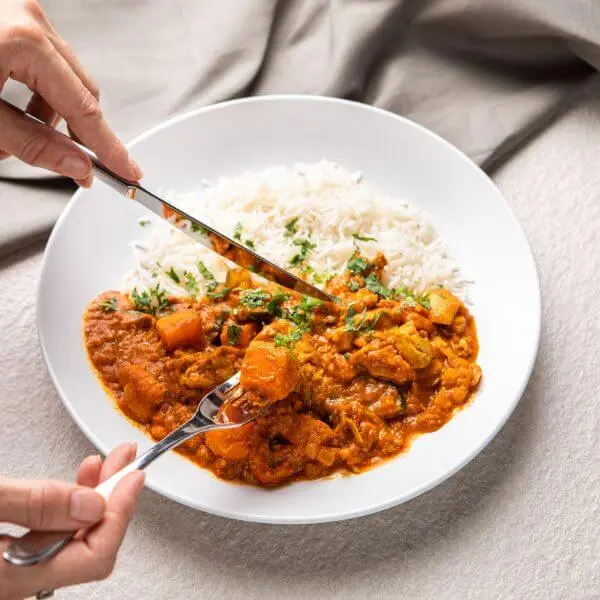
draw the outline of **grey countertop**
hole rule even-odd
[[[497,173],[495,179],[522,224],[535,254],[542,286],[544,316],[541,349],[531,382],[513,416],[491,444],[463,470],[430,492],[403,505],[372,516],[336,524],[287,527],[246,524],[199,513],[145,490],[113,576],[107,581],[60,591],[57,598],[92,599],[256,598],[261,600],[316,597],[329,599],[410,598],[443,600],[546,599],[592,600],[600,598],[600,360],[600,219],[598,151],[600,144],[600,107],[591,101],[561,119]],[[0,348],[2,412],[0,463],[3,475],[71,478],[79,460],[94,450],[67,413],[53,388],[39,352],[35,329],[35,298],[42,248],[37,246],[0,262],[1,327],[3,344]],[[519,294],[519,289],[507,289],[506,294]]]

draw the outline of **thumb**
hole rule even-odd
[[[74,530],[98,522],[103,516],[106,506],[104,499],[92,489],[57,481],[47,480],[33,481],[2,478],[0,482],[0,521],[21,525],[34,530]]]

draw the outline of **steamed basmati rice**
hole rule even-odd
[[[300,251],[294,240],[309,239],[315,246],[301,266],[307,270],[307,280],[321,288],[327,276],[343,272],[347,262],[357,247],[369,259],[381,251],[389,261],[382,276],[384,284],[392,288],[407,287],[419,294],[436,285],[442,285],[465,300],[468,285],[433,228],[418,209],[405,202],[381,195],[356,172],[350,172],[328,161],[315,164],[299,164],[292,167],[274,167],[229,178],[223,178],[199,191],[182,195],[164,194],[166,198],[185,211],[231,237],[241,229],[241,241],[253,243],[257,252],[283,267],[290,269],[290,259]],[[202,261],[218,280],[222,281],[231,263],[157,217],[140,221],[151,226],[150,239],[134,242],[135,269],[126,276],[125,289],[142,291],[158,284],[170,294],[186,297],[184,274],[190,272],[198,282],[198,297],[205,293],[204,278],[199,274],[198,261]],[[294,223],[295,233],[290,235],[285,226]],[[372,238],[376,241],[359,241],[355,235]],[[173,281],[173,271],[180,282]]]

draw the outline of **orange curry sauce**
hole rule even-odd
[[[152,293],[127,295],[105,291],[90,304],[84,316],[85,345],[99,378],[113,397],[120,410],[157,441],[191,417],[201,397],[241,368],[243,385],[251,400],[270,406],[257,420],[238,429],[198,436],[179,449],[184,455],[221,478],[263,486],[275,486],[299,479],[316,479],[339,471],[359,472],[407,449],[413,436],[440,428],[467,402],[480,381],[481,371],[476,363],[478,345],[474,320],[462,302],[442,287],[419,299],[406,290],[392,294],[379,281],[385,260],[380,254],[372,263],[355,254],[345,274],[329,280],[327,289],[340,303],[324,304],[309,298],[293,297],[277,286],[257,287],[246,270],[234,270],[201,301],[190,298],[167,298],[158,288]]]

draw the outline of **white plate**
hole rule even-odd
[[[361,475],[298,483],[272,491],[223,482],[172,452],[148,468],[148,486],[177,501],[211,513],[244,520],[275,523],[323,522],[360,516],[399,504],[435,486],[469,462],[494,436],[515,408],[528,380],[537,353],[540,329],[540,292],[534,260],[522,230],[495,185],[478,167],[444,140],[408,120],[374,108],[335,99],[297,96],[276,96],[228,102],[174,118],[138,137],[130,146],[147,175],[144,182],[150,189],[167,188],[186,191],[199,187],[201,179],[235,175],[247,169],[328,159],[345,167],[362,171],[368,181],[390,196],[403,197],[426,211],[468,277],[476,280],[471,293],[481,347],[479,361],[483,371],[482,385],[471,403],[439,431],[418,438],[407,453]],[[49,371],[67,409],[90,440],[104,453],[123,440],[136,440],[144,450],[151,442],[116,411],[90,369],[82,341],[82,314],[87,304],[98,292],[119,287],[124,273],[133,264],[129,242],[142,234],[137,219],[145,213],[136,203],[126,201],[98,182],[90,191],[76,193],[56,225],[45,252],[38,299],[38,323],[40,339]]]

